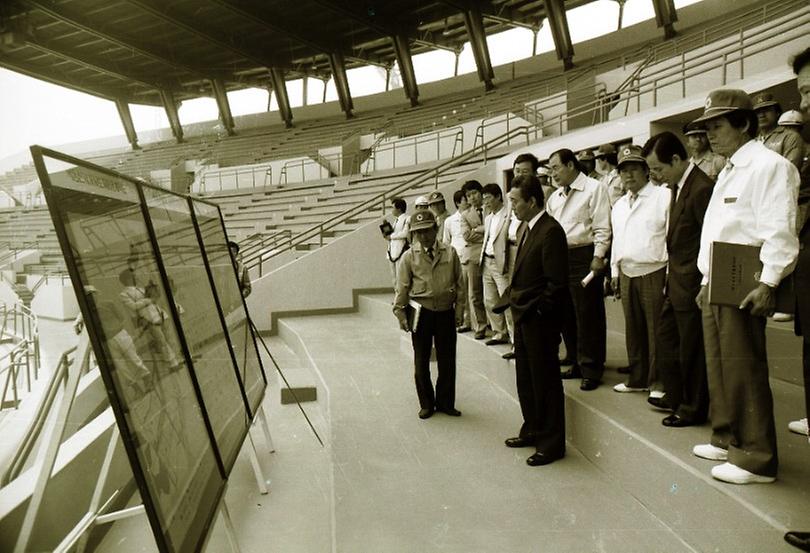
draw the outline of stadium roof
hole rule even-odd
[[[115,101],[129,135],[129,103],[164,106],[178,140],[183,136],[176,110],[181,100],[214,95],[226,128],[231,132],[233,127],[226,92],[249,87],[269,88],[276,92],[282,118],[290,126],[292,117],[284,81],[307,76],[325,79],[333,77],[342,109],[350,116],[353,107],[346,69],[368,65],[390,68],[398,63],[406,96],[415,105],[418,101],[418,88],[410,57],[436,48],[459,52],[466,41],[470,41],[480,79],[489,89],[493,76],[485,36],[516,26],[539,30],[544,23],[550,25],[558,56],[568,68],[574,57],[564,11],[589,3],[594,0],[85,0],[5,0],[0,3],[0,66],[46,81]],[[658,21],[670,33],[676,17],[673,0],[653,0]]]

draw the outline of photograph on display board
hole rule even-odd
[[[195,214],[205,251],[214,279],[217,294],[221,301],[222,308],[231,342],[251,409],[255,412],[262,400],[266,386],[266,378],[259,354],[235,271],[235,262],[227,245],[227,239],[218,206],[192,199]]]
[[[225,486],[228,471],[245,437],[250,418],[222,328],[200,246],[192,252],[196,238],[188,203],[158,194],[148,194],[150,218],[145,217],[138,182],[56,152],[32,147],[34,159],[95,354],[159,550],[174,552],[198,551],[205,541]],[[205,309],[220,324],[205,328],[197,319]],[[150,230],[152,217],[160,240],[159,246]],[[177,269],[179,263],[186,263],[183,272]]]

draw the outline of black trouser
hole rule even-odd
[[[551,455],[562,455],[565,451],[565,427],[564,396],[558,356],[561,324],[556,317],[543,317],[534,312],[524,314],[520,322],[515,321],[515,349],[517,393],[524,421],[519,436],[536,439],[536,451]]]
[[[803,337],[803,362],[804,384],[806,407],[808,421],[810,421],[810,337]]]
[[[411,335],[414,352],[415,380],[416,388],[421,408],[443,410],[454,408],[455,394],[456,359],[456,342],[457,338],[454,309],[437,312],[422,308],[416,331]],[[431,350],[435,342],[438,370],[435,397],[430,372],[430,362]]]
[[[668,402],[679,416],[689,421],[702,424],[707,418],[709,403],[701,310],[696,306],[688,310],[674,310],[669,298],[665,298],[659,322],[657,337],[657,362],[660,377],[663,383]]]
[[[599,379],[603,376],[606,353],[606,319],[604,302],[603,275],[596,276],[584,289],[581,284],[582,279],[589,273],[594,251],[593,245],[572,248],[568,249],[569,273],[569,287],[570,301],[567,306],[562,331],[568,357],[575,361],[585,378]]]

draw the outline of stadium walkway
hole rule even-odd
[[[810,447],[802,437],[788,434],[784,424],[801,413],[801,389],[789,378],[773,377],[781,461],[779,480],[774,485],[738,487],[716,482],[708,474],[713,463],[692,457],[691,445],[707,441],[709,428],[666,429],[660,425],[661,414],[650,410],[641,395],[615,394],[609,387],[620,379],[614,371],[607,372],[605,385],[595,392],[581,392],[575,383],[566,383],[568,451],[565,459],[547,467],[531,468],[523,463],[529,451],[504,448],[502,440],[517,431],[520,414],[515,398],[513,365],[500,359],[500,353],[464,335],[460,337],[457,406],[464,414],[459,420],[439,414],[426,421],[418,420],[409,344],[390,313],[390,295],[360,295],[358,313],[281,319],[278,336],[268,340],[273,352],[293,385],[317,382],[319,402],[304,404],[328,446],[321,450],[295,406],[278,406],[278,385],[271,385],[266,402],[277,452],[261,461],[272,482],[270,496],[258,496],[248,463],[238,463],[226,497],[244,551],[425,552],[479,551],[484,552],[787,552],[794,551],[781,540],[785,527],[810,526],[809,467]],[[770,343],[780,343],[776,374],[794,375],[798,346],[783,326],[770,329]],[[609,364],[616,366],[624,361],[619,305],[611,304],[610,311]],[[224,537],[215,532],[211,545],[218,551]],[[265,364],[273,383],[272,364]]]

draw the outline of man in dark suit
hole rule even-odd
[[[672,408],[673,413],[662,420],[663,426],[680,427],[704,423],[708,414],[708,395],[705,352],[703,340],[701,312],[694,300],[700,290],[701,276],[697,263],[703,220],[715,183],[698,167],[690,161],[685,147],[672,132],[664,132],[650,138],[645,145],[643,152],[654,179],[670,187],[672,197],[667,235],[668,271],[664,302],[657,339],[658,370],[666,391],[663,398],[650,397],[648,401],[657,408]]]
[[[558,354],[568,283],[568,251],[565,231],[544,209],[544,195],[538,178],[532,174],[515,178],[509,196],[514,215],[523,223],[518,233],[518,252],[509,290],[504,295],[512,311],[515,327],[516,380],[518,396],[524,421],[518,436],[506,440],[507,447],[535,447],[537,451],[526,460],[530,466],[545,465],[565,456],[564,398]]]

